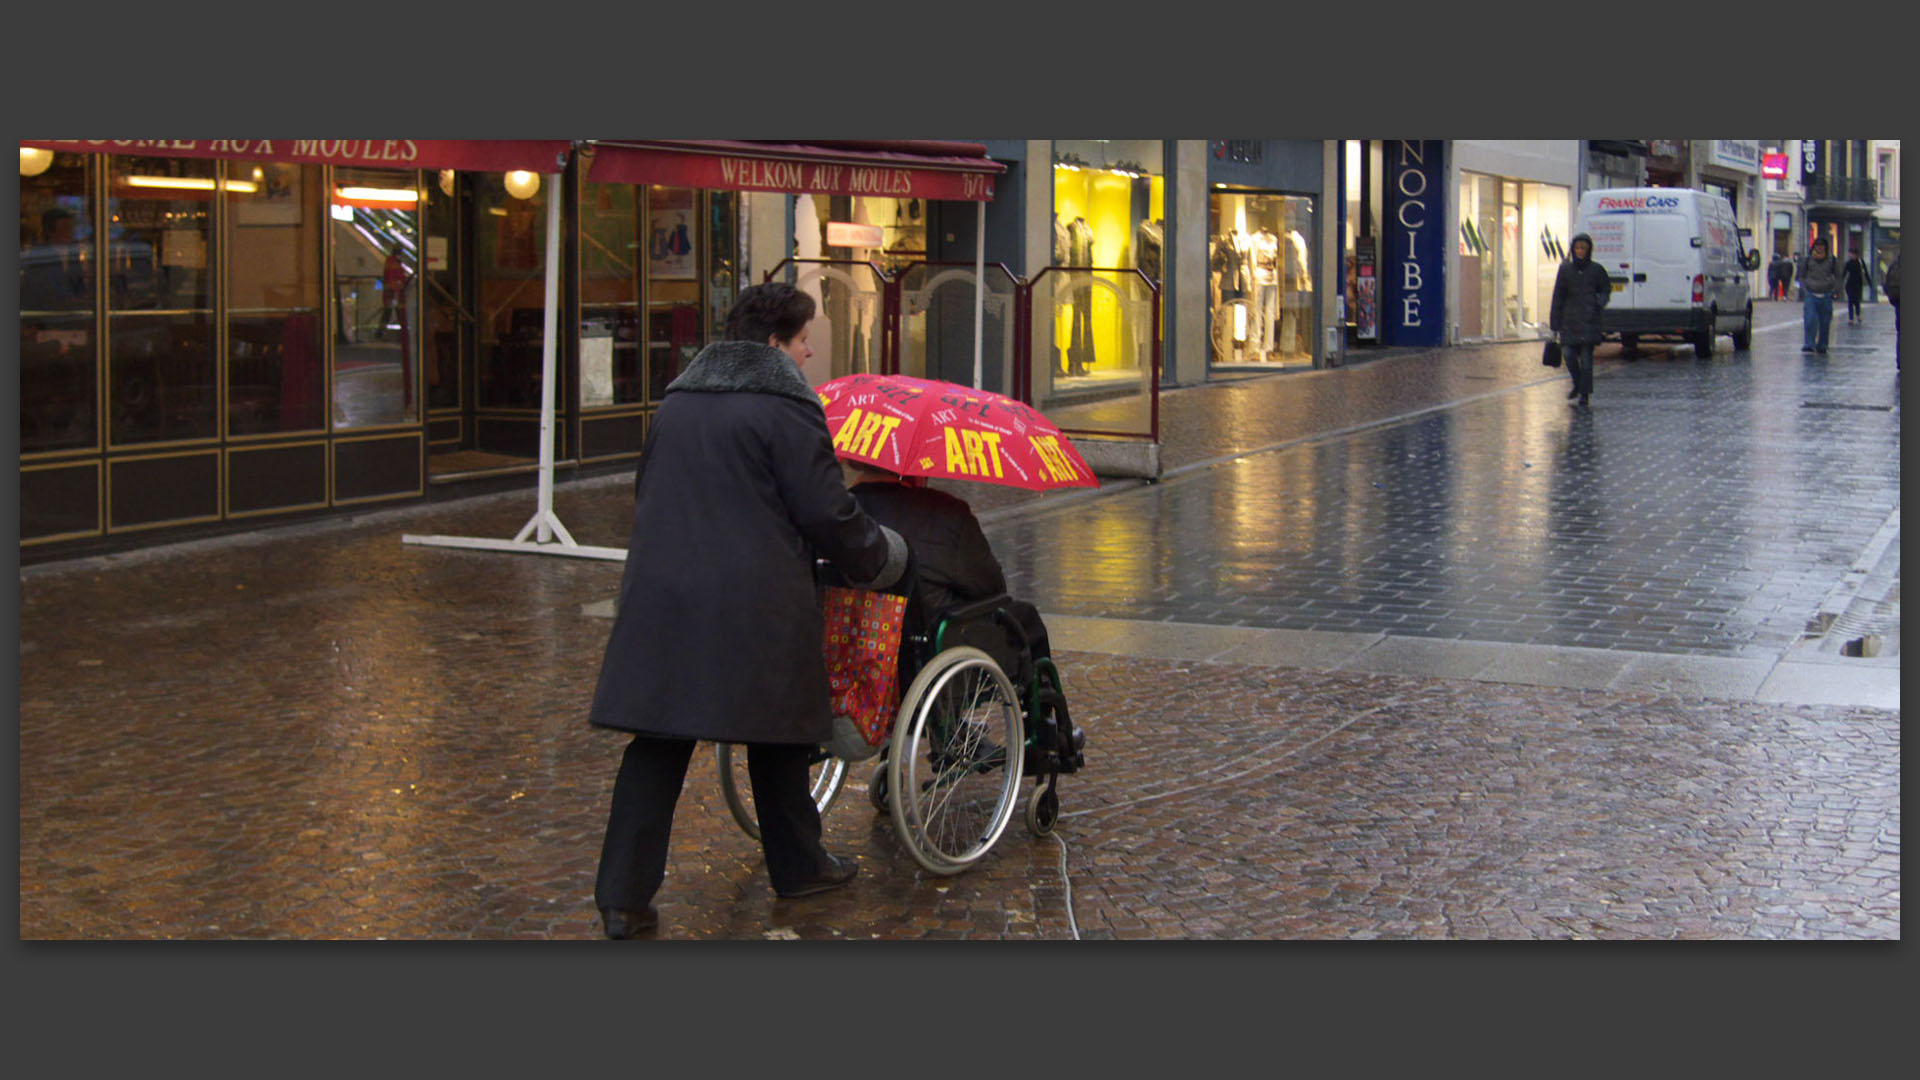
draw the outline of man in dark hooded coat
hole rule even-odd
[[[709,345],[670,386],[651,426],[636,480],[635,522],[613,625],[589,720],[596,726],[634,732],[617,775],[595,892],[608,937],[627,938],[658,925],[652,899],[663,880],[672,816],[696,740],[744,743],[770,883],[782,898],[811,895],[851,881],[858,866],[823,849],[819,816],[809,794],[808,755],[831,735],[830,694],[823,653],[823,621],[812,569],[818,555],[860,587],[885,588],[899,579],[908,560],[904,541],[866,516],[845,487],[818,397],[800,374],[814,301],[782,282],[745,289],[727,318],[727,340]]]
[[[1578,398],[1582,406],[1588,405],[1592,389],[1593,352],[1602,335],[1601,312],[1610,299],[1612,288],[1607,272],[1592,259],[1592,241],[1588,233],[1574,235],[1569,245],[1570,258],[1560,265],[1552,296],[1549,326],[1559,336],[1566,368],[1574,383],[1567,398]]]

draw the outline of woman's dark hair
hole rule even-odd
[[[813,298],[784,283],[775,282],[750,287],[743,290],[726,318],[725,337],[729,340],[741,340],[766,344],[770,338],[783,342],[791,340],[813,319],[816,309]]]

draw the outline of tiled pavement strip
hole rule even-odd
[[[1490,681],[1495,669],[1394,672],[1380,649],[1422,639],[1366,631],[1380,668],[1366,671],[1336,632],[1180,624],[1128,606],[1189,602],[1166,578],[1151,575],[1113,600],[1122,617],[1070,611],[1047,596],[1077,721],[1091,732],[1088,770],[1064,781],[1059,841],[1030,839],[1016,822],[982,866],[945,880],[919,873],[855,784],[826,818],[829,846],[859,855],[864,873],[848,890],[799,903],[773,899],[753,845],[730,824],[703,755],[682,800],[663,907],[663,938],[1216,937],[1899,937],[1899,730],[1896,710],[1759,701],[1745,684],[1719,690],[1608,674],[1608,690]],[[402,547],[402,530],[508,537],[526,520],[532,497],[522,491],[25,571],[21,577],[21,933],[23,937],[593,937],[590,882],[620,740],[582,723],[607,624],[595,617],[618,581],[614,563]],[[1509,392],[1457,411],[1535,397],[1566,407],[1526,346],[1468,349],[1225,388],[1262,446],[1446,403],[1448,382]],[[1285,484],[1324,484],[1325,450],[1420,427],[1420,419],[1187,473],[1137,492],[994,515],[989,529],[1015,577],[1043,594],[1040,522],[1072,545],[1074,520],[1191,491],[1233,502],[1219,479],[1288,460]],[[1695,370],[1684,352],[1631,365],[1603,360],[1592,419],[1628,431],[1634,409],[1672,412],[1673,392],[1650,381]],[[622,544],[631,501],[620,477],[561,485],[556,507],[582,543]],[[1819,542],[1828,572],[1782,591],[1819,601],[1884,524],[1885,513]],[[1367,415],[1315,415],[1297,404],[1341,379],[1327,399],[1352,403],[1438,385],[1427,401]],[[1719,620],[1735,651],[1772,640],[1779,619]],[[1787,417],[1819,438],[1847,433],[1810,409]],[[1383,458],[1353,451],[1344,466],[1371,488]],[[1214,388],[1172,394],[1236,419]],[[1299,409],[1304,429],[1253,415]],[[1175,458],[1173,468],[1220,455],[1204,446]],[[1760,368],[1725,356],[1714,375]],[[1676,663],[1729,659],[1667,652]],[[1601,439],[1609,466],[1627,456]],[[1449,449],[1484,455],[1464,436]]]

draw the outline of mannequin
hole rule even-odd
[[[1245,296],[1243,271],[1244,263],[1237,234],[1229,230],[1213,237],[1209,244],[1209,263],[1215,324],[1232,318],[1230,305]],[[1239,346],[1233,343],[1232,327],[1228,326],[1223,330],[1215,330],[1214,337],[1222,354],[1216,357],[1217,362],[1233,362],[1239,359]]]
[[[1160,220],[1143,220],[1139,226],[1136,247],[1136,267],[1157,283],[1162,280],[1162,256],[1164,245],[1164,229]]]
[[[1091,329],[1091,287],[1075,290],[1072,301],[1072,318],[1068,354],[1068,376],[1086,375],[1094,359],[1094,349]],[[1070,265],[1077,267],[1091,267],[1093,263],[1093,232],[1084,217],[1076,217],[1068,227]],[[1090,284],[1090,276],[1084,275],[1075,284]]]
[[[1297,229],[1288,229],[1282,253],[1284,264],[1283,286],[1288,290],[1281,336],[1284,351],[1290,354],[1310,354],[1311,350],[1300,336],[1306,321],[1303,317],[1311,302],[1312,285],[1308,269],[1307,243],[1304,237]]]
[[[1263,227],[1251,237],[1251,256],[1253,268],[1253,294],[1252,315],[1254,324],[1249,333],[1250,351],[1257,350],[1261,359],[1274,359],[1276,319],[1279,313],[1280,262],[1280,237],[1270,229]]]
[[[1053,236],[1052,265],[1066,267],[1070,262],[1070,241],[1067,227],[1056,213],[1053,220]],[[1052,370],[1055,376],[1064,376],[1067,372],[1056,332],[1049,340]],[[1057,283],[1055,289],[1060,287]]]

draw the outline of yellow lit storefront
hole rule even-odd
[[[1166,190],[1163,143],[1153,140],[1082,140],[1053,142],[1053,265],[1076,271],[1053,289],[1051,353],[1054,392],[1136,380],[1149,358],[1142,354],[1138,314],[1124,309],[1141,303],[1142,291],[1136,269],[1158,283],[1165,261]]]

